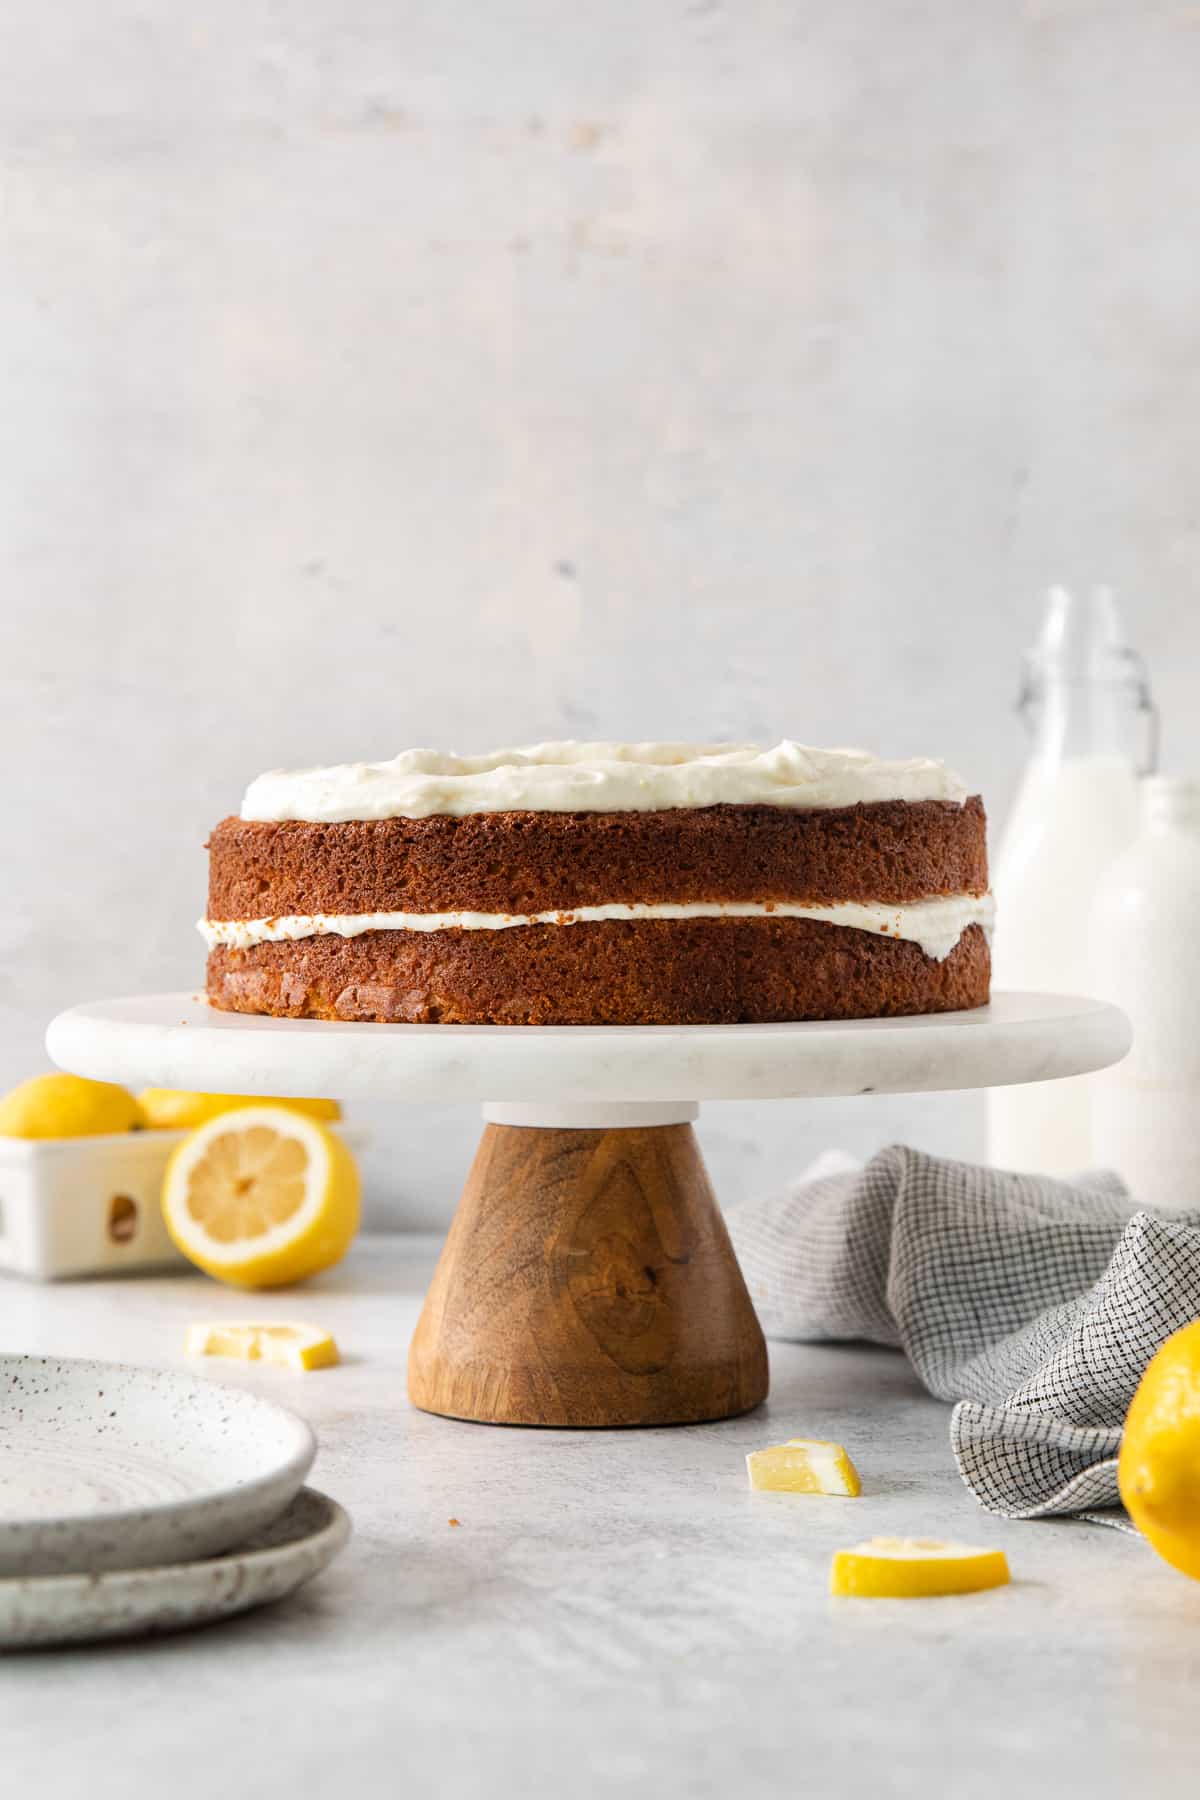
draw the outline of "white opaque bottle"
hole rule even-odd
[[[1090,988],[1086,923],[1092,899],[1106,868],[1137,834],[1139,774],[1153,761],[1154,716],[1142,663],[1125,643],[1115,602],[1106,589],[1080,596],[1052,589],[1040,640],[1027,657],[1020,708],[1032,729],[1033,747],[994,867],[993,887],[997,906],[992,985],[998,989],[1087,994]],[[991,1091],[988,1097],[988,1155],[995,1166],[1068,1176],[1094,1164],[1090,1099],[1094,1076]]]
[[[1161,775],[1143,783],[1143,824],[1138,838],[1110,867],[1100,886],[1090,915],[1089,944],[1093,992],[1122,1006],[1134,1024],[1133,1048],[1125,1061],[1095,1079],[1092,1127],[1095,1161],[1120,1172],[1137,1203],[1162,1214],[1200,1207],[1200,933],[1200,781]]]

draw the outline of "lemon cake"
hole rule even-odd
[[[820,751],[785,740],[776,746],[549,743],[469,758],[415,749],[384,763],[268,773],[250,784],[239,815],[219,823],[210,838],[207,993],[222,1010],[318,1019],[518,1025],[675,1024],[873,1017],[979,1007],[989,998],[991,918],[984,807],[943,764],[926,758],[891,763],[859,751]]]

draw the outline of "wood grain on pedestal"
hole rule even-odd
[[[692,1422],[727,1417],[755,1407],[767,1394],[766,1347],[691,1130],[687,1125],[601,1130],[564,1130],[488,1125],[484,1134],[410,1349],[409,1396],[424,1410],[464,1419],[545,1426],[625,1426]]]

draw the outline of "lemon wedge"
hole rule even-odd
[[[1147,1365],[1127,1413],[1118,1462],[1118,1489],[1129,1513],[1157,1553],[1180,1572],[1200,1581],[1200,1319],[1170,1335]]]
[[[242,1095],[205,1093],[152,1087],[143,1090],[137,1097],[147,1125],[154,1129],[191,1129],[229,1110],[261,1105],[284,1105],[307,1116],[328,1121],[337,1121],[342,1115],[337,1101],[314,1098],[260,1098]]]
[[[260,1360],[303,1371],[332,1366],[340,1361],[337,1344],[331,1335],[315,1327],[297,1324],[222,1323],[194,1324],[188,1328],[184,1346],[186,1354],[221,1356],[255,1361]]]
[[[50,1073],[29,1079],[0,1098],[0,1136],[38,1140],[124,1133],[145,1123],[137,1100],[123,1087],[64,1073]]]
[[[748,1453],[746,1460],[751,1489],[799,1493],[815,1493],[853,1497],[861,1494],[861,1481],[853,1463],[841,1444],[822,1440],[792,1439],[783,1444]]]
[[[164,1179],[162,1200],[165,1223],[174,1243],[193,1263],[220,1280],[244,1288],[272,1287],[302,1280],[338,1262],[351,1243],[360,1219],[360,1183],[354,1159],[344,1143],[317,1121],[284,1105],[263,1103],[220,1115],[200,1126],[173,1151]]]
[[[1011,1580],[1005,1552],[930,1539],[877,1537],[835,1554],[831,1569],[830,1592],[836,1596],[877,1597],[925,1597],[973,1592],[1006,1584]]]

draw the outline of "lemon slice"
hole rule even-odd
[[[355,1161],[344,1143],[317,1121],[283,1105],[263,1103],[219,1116],[201,1125],[174,1150],[165,1174],[162,1199],[165,1224],[175,1244],[193,1263],[220,1280],[245,1288],[273,1287],[305,1279],[339,1261],[350,1245],[359,1222],[360,1188]]]
[[[877,1537],[835,1554],[831,1569],[830,1593],[837,1596],[878,1597],[923,1597],[973,1592],[1009,1583],[1010,1576],[1005,1552],[930,1539]]]
[[[853,1497],[861,1494],[861,1481],[853,1463],[841,1444],[822,1440],[792,1439],[784,1444],[749,1453],[746,1460],[751,1488],[756,1490],[823,1494]]]
[[[188,1328],[184,1349],[188,1355],[211,1355],[266,1362],[304,1371],[336,1365],[340,1360],[337,1344],[331,1335],[315,1327],[297,1324],[222,1323],[194,1324]]]

